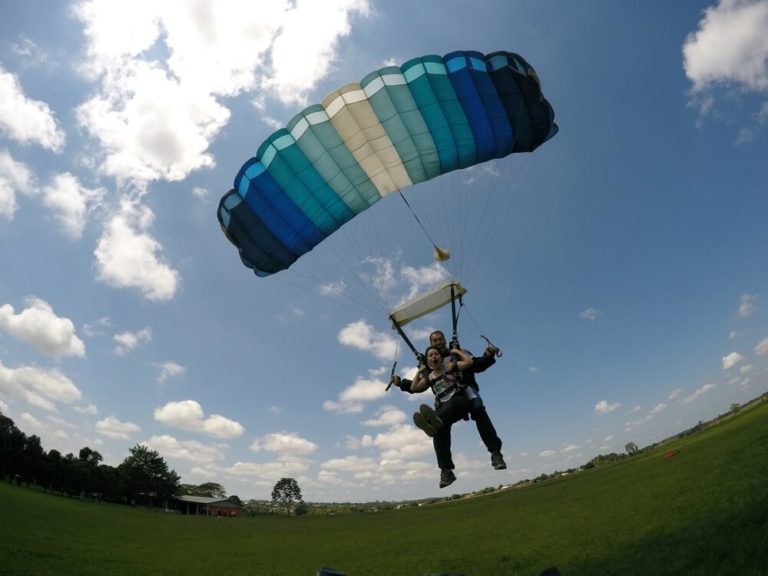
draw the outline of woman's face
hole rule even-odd
[[[438,350],[434,348],[430,348],[427,354],[427,360],[429,367],[433,369],[442,364],[442,356]]]

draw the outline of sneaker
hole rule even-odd
[[[430,437],[434,437],[437,431],[434,429],[420,412],[416,412],[413,416],[413,420],[414,424],[426,434]]]
[[[425,404],[420,405],[420,411],[415,413],[413,416],[413,420],[415,425],[429,436],[434,437],[439,429],[443,426],[443,422],[437,415],[432,408]]]
[[[421,404],[419,409],[420,413],[429,425],[436,430],[440,430],[443,426],[443,422],[432,407],[426,404]]]
[[[491,455],[491,463],[494,469],[498,470],[502,470],[507,468],[506,464],[501,453],[499,452],[493,452]]]
[[[441,469],[441,473],[439,486],[441,489],[446,487],[453,483],[456,479],[454,472],[450,469]]]

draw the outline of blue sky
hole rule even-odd
[[[387,311],[408,295],[452,274],[468,288],[459,328],[463,346],[479,353],[487,335],[505,354],[480,380],[481,391],[502,440],[509,470],[495,472],[472,424],[459,423],[453,434],[458,480],[449,491],[466,492],[578,466],[596,455],[663,439],[768,390],[768,335],[763,301],[768,293],[765,173],[768,102],[768,2],[737,0],[628,3],[457,1],[434,3],[353,0],[237,2],[46,2],[6,1],[0,26],[0,410],[46,446],[67,453],[89,445],[116,466],[137,442],[158,450],[186,483],[221,482],[229,494],[264,499],[281,476],[296,477],[308,501],[351,501],[438,496],[438,475],[430,440],[411,425],[410,413],[429,397],[384,390],[393,361],[406,376],[415,363],[387,322]],[[420,218],[454,257],[442,268],[431,259],[431,246],[402,202],[392,196],[359,217],[283,273],[259,279],[244,268],[216,222],[216,206],[240,167],[272,131],[335,88],[382,66],[459,49],[519,52],[536,68],[561,132],[536,151],[445,176],[405,191]],[[407,327],[421,349],[431,329],[451,330],[445,309]]]

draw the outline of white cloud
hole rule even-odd
[[[757,305],[757,294],[742,294],[740,305],[738,311],[739,317],[746,318],[756,313],[758,308]]]
[[[668,396],[668,400],[673,400],[679,397],[679,396],[682,392],[682,388],[677,388],[673,390],[672,390]]]
[[[160,370],[160,373],[158,377],[158,382],[163,382],[170,378],[185,374],[186,368],[172,361],[168,361],[157,365]]]
[[[365,435],[361,440],[360,445],[365,448],[376,448],[381,450],[381,460],[400,460],[418,458],[435,453],[431,439],[413,425],[399,425],[375,436]]]
[[[338,413],[357,413],[361,412],[365,403],[374,401],[382,398],[386,396],[386,383],[378,379],[371,379],[359,377],[352,386],[348,387],[340,394],[337,402],[329,401],[324,402],[323,407],[325,410]]]
[[[697,399],[704,394],[716,388],[716,384],[709,383],[704,385],[693,393],[687,397],[682,401],[685,405]]]
[[[308,91],[324,78],[335,60],[337,39],[349,33],[350,19],[355,14],[367,15],[366,0],[337,0],[320,3],[283,0],[261,0],[258,10],[242,2],[145,2],[117,5],[107,0],[93,0],[79,4],[75,12],[84,25],[88,57],[82,68],[91,78],[100,81],[99,91],[78,108],[80,123],[100,142],[104,155],[101,170],[118,178],[146,182],[157,179],[182,180],[193,170],[213,166],[214,160],[207,150],[210,142],[228,121],[231,113],[218,100],[223,96],[235,96],[244,91],[268,92],[289,103],[303,102]]]
[[[64,173],[54,177],[51,183],[42,189],[43,197],[43,204],[54,212],[54,216],[67,236],[74,239],[82,237],[88,214],[100,205],[106,192],[103,188],[92,190],[82,186],[77,177],[69,173]]]
[[[579,313],[579,316],[583,319],[591,321],[595,321],[599,319],[602,315],[602,311],[590,307]]]
[[[406,414],[394,406],[388,405],[380,408],[376,413],[376,417],[363,422],[363,425],[373,427],[390,427],[404,422],[407,418]]]
[[[93,404],[91,403],[86,406],[81,407],[77,406],[73,407],[74,410],[79,413],[84,414],[90,415],[94,415],[98,414],[98,408]]]
[[[359,320],[345,326],[338,334],[338,339],[341,344],[354,348],[370,352],[376,357],[383,360],[390,360],[394,359],[397,351],[397,342],[395,338],[389,334],[375,331],[372,325],[363,320]]]
[[[58,153],[64,146],[65,136],[58,126],[53,113],[46,103],[29,99],[25,96],[17,78],[13,75],[0,67],[0,131],[9,137],[24,144],[34,143]]]
[[[149,448],[156,451],[164,458],[173,458],[188,461],[197,464],[209,464],[223,458],[222,450],[222,446],[212,446],[194,441],[181,441],[170,435],[155,435],[148,440],[141,443]]]
[[[152,331],[148,326],[136,332],[125,331],[121,333],[115,334],[112,339],[116,344],[114,351],[116,355],[124,356],[135,349],[141,344],[151,342],[152,338]]]
[[[14,309],[9,303],[0,307],[0,330],[4,331],[37,350],[53,358],[57,359],[68,356],[85,357],[85,345],[76,334],[74,325],[70,319],[57,316],[50,305],[44,300],[34,297],[30,297],[25,300],[28,307],[16,315]]]
[[[414,268],[410,266],[403,266],[401,273],[402,278],[409,284],[409,291],[404,301],[406,301],[414,297],[426,288],[431,288],[445,281],[449,278],[448,272],[442,264],[436,262],[428,266]]]
[[[539,455],[540,458],[544,459],[548,459],[553,457],[557,454],[555,451],[551,450],[543,450]]]
[[[620,407],[622,403],[615,403],[611,404],[605,400],[600,400],[595,406],[595,412],[599,415],[603,415],[614,411]]]
[[[758,343],[754,350],[757,355],[761,356],[768,355],[768,336]]]
[[[231,113],[209,95],[193,92],[155,63],[134,62],[118,80],[119,85],[110,87],[108,93],[95,96],[77,109],[79,123],[98,139],[105,156],[100,171],[121,181],[148,182],[156,180],[181,181],[195,170],[214,167],[214,158],[206,151],[210,142],[228,121]]]
[[[347,285],[342,279],[337,281],[322,283],[318,288],[320,295],[325,296],[340,296],[344,294],[346,290]]]
[[[281,32],[275,41],[272,51],[272,60],[273,68],[268,79],[264,82],[265,86],[273,87],[281,99],[286,102],[305,102],[307,90],[328,73],[336,58],[335,50],[338,38],[348,35],[350,31],[350,17],[356,13],[366,17],[369,13],[369,6],[367,0],[333,0],[321,3],[308,1],[294,3],[285,13],[285,18]],[[297,50],[296,46],[302,46],[302,50]]]
[[[180,280],[178,272],[170,267],[157,256],[162,249],[158,241],[146,232],[155,217],[149,208],[124,199],[119,210],[106,224],[103,233],[94,252],[98,279],[116,288],[137,288],[149,300],[168,300],[174,297]]]
[[[250,449],[256,452],[265,451],[276,453],[280,457],[285,458],[289,457],[293,458],[305,456],[317,450],[318,446],[314,443],[294,433],[281,432],[275,433],[267,434],[256,440],[251,445]]]
[[[697,31],[687,37],[683,49],[685,73],[693,84],[694,91],[700,92],[709,87],[721,84],[734,84],[750,91],[768,91],[768,3],[763,0],[720,0],[717,5],[706,9]]]
[[[112,416],[106,418],[97,422],[95,426],[97,432],[110,438],[123,439],[129,439],[132,434],[141,430],[139,426],[130,422],[123,422]]]
[[[272,485],[281,477],[291,477],[296,478],[306,473],[309,467],[309,463],[304,460],[292,458],[270,462],[243,462],[239,461],[227,468],[223,469],[224,472],[235,476],[247,476],[261,481],[265,483],[265,488],[271,489]]]
[[[155,420],[186,431],[201,432],[219,438],[230,438],[242,436],[245,428],[239,423],[219,415],[212,415],[206,418],[200,404],[192,399],[178,402],[170,402],[154,411]]]
[[[81,392],[70,379],[57,370],[45,370],[32,366],[24,366],[16,368],[5,367],[0,361],[0,392],[4,395],[15,398],[47,411],[56,412],[56,402],[71,403],[81,398]]]
[[[13,218],[18,207],[16,197],[16,195],[22,193],[28,195],[33,195],[36,190],[35,180],[33,175],[25,165],[14,160],[12,156],[5,150],[0,149],[0,216],[9,220]]]
[[[722,358],[722,365],[724,370],[728,370],[743,361],[744,361],[744,357],[740,354],[736,352],[733,352]]]

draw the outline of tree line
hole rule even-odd
[[[39,487],[47,491],[69,495],[126,504],[153,505],[166,502],[173,496],[185,492],[180,484],[180,476],[170,468],[158,452],[139,444],[131,448],[127,457],[116,467],[105,464],[100,453],[88,447],[81,448],[77,456],[71,453],[64,455],[56,449],[45,451],[37,435],[28,436],[16,427],[12,420],[0,412],[0,479]]]

